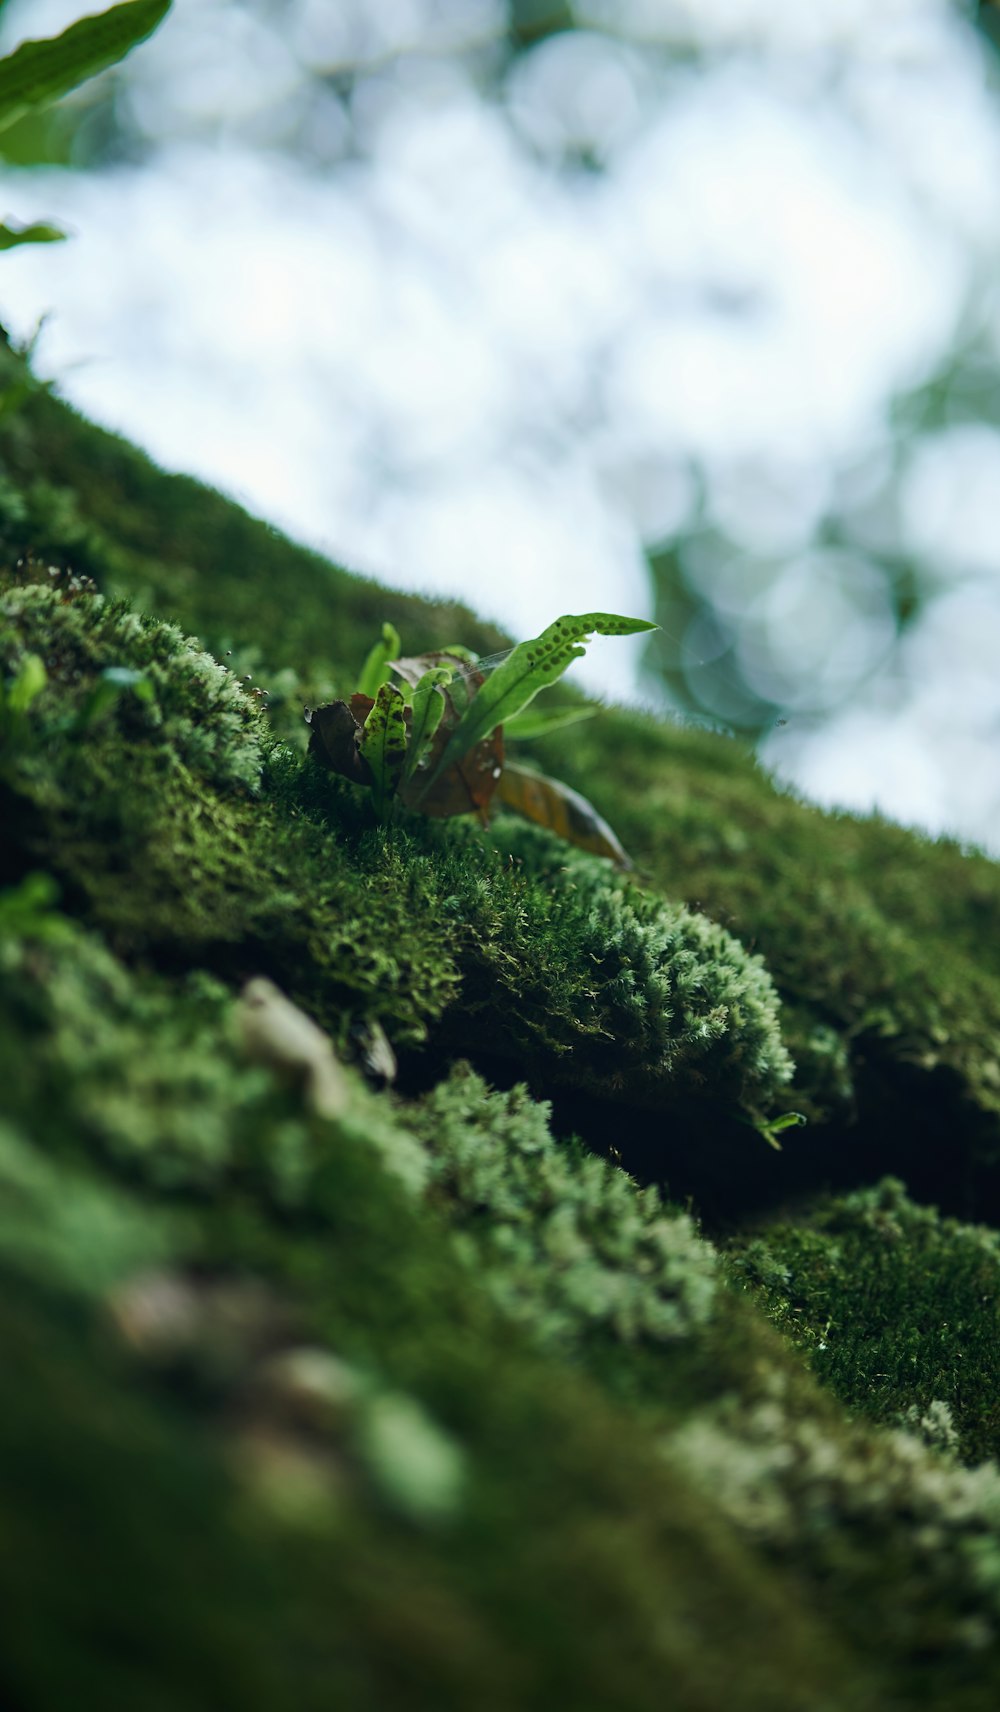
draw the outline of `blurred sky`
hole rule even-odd
[[[2,171],[5,216],[59,219],[75,239],[0,257],[0,319],[21,337],[47,312],[37,364],[80,409],[142,443],[161,463],[208,479],[293,535],[395,585],[461,595],[520,637],[566,610],[651,611],[645,545],[683,538],[698,511],[738,549],[701,567],[720,612],[739,605],[739,674],[788,709],[761,749],[767,764],[816,799],[884,812],[1000,850],[1000,433],[990,422],[947,424],[907,448],[892,493],[894,538],[927,568],[922,613],[900,642],[883,584],[861,553],[817,554],[814,535],[832,500],[875,513],[891,452],[890,402],[932,373],[958,338],[1000,347],[1000,108],[991,56],[956,0],[583,0],[572,9],[581,29],[544,40],[504,69],[497,54],[507,8],[496,0],[177,0],[165,26],[128,60],[115,97],[141,143],[132,160],[96,171]],[[608,694],[657,700],[655,684],[640,681],[637,645],[596,644],[583,679]],[[85,9],[80,0],[9,0],[0,17],[0,45],[56,32]]]

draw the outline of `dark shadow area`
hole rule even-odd
[[[654,1112],[556,1085],[536,1069],[496,1053],[462,1053],[493,1086],[503,1090],[523,1081],[534,1098],[551,1103],[553,1133],[562,1140],[575,1136],[595,1152],[620,1165],[641,1184],[657,1183],[673,1202],[690,1206],[709,1235],[722,1236],[773,1213],[792,1214],[796,1206],[821,1194],[847,1192],[891,1175],[901,1179],[913,1199],[967,1222],[1000,1225],[1000,1124],[965,1098],[959,1078],[952,1071],[912,1069],[869,1047],[856,1065],[857,1117],[787,1131],[778,1152],[752,1126],[705,1099],[681,1098]],[[431,1051],[402,1056],[399,1089],[405,1096],[426,1092],[447,1071],[448,1057]]]

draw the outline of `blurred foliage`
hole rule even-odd
[[[113,71],[55,110],[30,115],[4,132],[0,148],[8,164],[102,165],[141,158],[175,140],[223,138],[285,154],[315,171],[352,173],[369,155],[381,117],[395,106],[457,88],[487,106],[523,150],[555,178],[603,171],[612,142],[600,129],[616,122],[588,91],[602,52],[630,84],[640,119],[664,108],[676,68],[698,60],[708,72],[739,48],[665,5],[662,13],[554,0],[475,0],[323,7],[308,0],[215,0],[208,8],[178,5],[172,28],[173,76],[158,77],[141,65]],[[726,728],[759,736],[790,714],[805,728],[819,724],[900,660],[900,646],[941,590],[975,571],[960,560],[943,565],[915,541],[905,517],[922,444],[947,454],[945,439],[961,423],[1000,430],[1000,352],[990,326],[990,281],[980,280],[953,349],[895,399],[873,443],[859,449],[854,467],[789,466],[684,467],[696,502],[670,536],[645,540],[661,630],[649,642],[645,666],[675,707]],[[218,70],[218,105],[204,65],[205,44],[215,49],[219,68],[240,69],[240,95],[227,109],[225,75]],[[960,8],[996,42],[998,7]],[[540,71],[526,104],[554,102],[551,113],[525,119],[525,77]],[[764,63],[769,48],[749,27],[745,44]],[[728,288],[691,279],[694,296]],[[586,42],[592,61],[577,64],[572,54]],[[745,313],[735,297],[726,313]]]

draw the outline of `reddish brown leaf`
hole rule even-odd
[[[558,781],[508,762],[497,785],[497,797],[506,807],[554,832],[566,841],[590,853],[610,859],[621,869],[630,869],[632,863],[613,831],[585,797]]]
[[[435,735],[427,761],[404,786],[400,794],[405,805],[431,817],[444,818],[477,811],[485,822],[487,809],[502,776],[504,761],[502,728],[498,728],[440,776],[429,790],[422,794],[423,781],[438,759],[451,733],[444,720]]]

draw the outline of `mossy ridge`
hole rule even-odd
[[[959,1704],[988,1710],[998,1689],[997,1633],[1000,1622],[1000,1472],[992,1461],[971,1470],[945,1463],[910,1433],[869,1430],[850,1433],[812,1409],[804,1413],[788,1395],[785,1376],[774,1370],[762,1374],[758,1401],[745,1393],[693,1414],[678,1430],[664,1436],[663,1449],[670,1465],[681,1470],[773,1562],[794,1564],[802,1584],[843,1615],[845,1631],[864,1654],[890,1662],[889,1702],[907,1708]]]
[[[892,1425],[910,1424],[972,1463],[1000,1455],[1000,1237],[993,1231],[940,1216],[933,1208],[914,1204],[899,1181],[888,1178],[872,1188],[816,1204],[810,1217],[773,1226],[733,1246],[729,1265],[763,1303],[775,1324],[806,1354],[813,1372],[857,1415]]]
[[[38,1137],[5,1131],[0,1180],[15,1196],[15,1226],[0,1226],[0,1270],[42,1292],[30,1313],[63,1316],[74,1303],[121,1299],[152,1264],[205,1282],[199,1345],[152,1364],[171,1395],[174,1420],[156,1477],[193,1456],[212,1491],[206,1514],[214,1562],[245,1548],[246,1521],[232,1540],[226,1471],[210,1468],[218,1449],[251,1466],[253,1565],[279,1599],[261,1642],[266,1681],[278,1674],[288,1642],[282,1603],[319,1615],[321,1602],[336,1598],[345,1623],[321,1622],[324,1685],[350,1667],[390,1704],[414,1705],[413,1670],[445,1704],[460,1705],[499,1649],[520,1657],[530,1628],[532,1669],[574,1689],[579,1705],[654,1706],[664,1675],[707,1706],[784,1707],[789,1693],[848,1712],[870,1701],[854,1655],[860,1603],[884,1705],[898,1672],[914,1673],[928,1622],[940,1646],[932,1667],[921,1661],[927,1703],[978,1709],[966,1662],[991,1619],[996,1588],[968,1571],[1000,1532],[957,1487],[943,1521],[928,1481],[915,1519],[905,1513],[905,1483],[928,1459],[909,1439],[869,1442],[843,1425],[743,1301],[713,1287],[713,1256],[689,1225],[604,1164],[553,1142],[543,1109],[522,1095],[496,1095],[466,1070],[421,1104],[403,1109],[433,1154],[427,1186],[437,1217],[420,1212],[407,1171],[396,1170],[409,1142],[387,1098],[358,1093],[348,1124],[321,1124],[235,1051],[222,990],[203,982],[168,1006],[169,984],[129,974],[78,928],[59,939],[7,941],[6,1087],[26,1089],[21,1110]],[[282,1340],[331,1351],[436,1420],[468,1461],[469,1489],[444,1536],[414,1534],[389,1485],[381,1498],[339,1432],[319,1446],[318,1486],[347,1460],[349,1497],[305,1522],[297,1458],[305,1458],[307,1514],[322,1497],[308,1485],[314,1442],[284,1416],[257,1415],[253,1318],[262,1316],[265,1353],[276,1314]],[[711,1491],[688,1514],[689,1446],[739,1440],[744,1410],[754,1457],[772,1481],[780,1571],[763,1561],[732,1451],[719,1533]],[[87,1359],[67,1369],[98,1417],[137,1433],[135,1374],[105,1348],[92,1319],[74,1334]],[[646,1304],[575,1289],[573,1270],[588,1243],[598,1283],[646,1258]],[[574,1212],[577,1242],[561,1281],[543,1268],[553,1195]],[[248,1312],[217,1341],[210,1293],[228,1279],[258,1282]],[[431,1647],[404,1623],[392,1671],[379,1665],[377,1639],[399,1599],[437,1633]],[[788,1484],[784,1443],[817,1447],[797,1486]],[[57,1327],[50,1371],[34,1374],[52,1408],[63,1375]],[[799,1490],[823,1497],[823,1528],[795,1521]],[[590,1368],[630,1409],[610,1412],[578,1373]],[[497,1705],[536,1703],[533,1682],[507,1680]],[[588,1610],[586,1640],[548,1609],[556,1586],[560,1611]],[[57,1098],[46,1107],[26,1077],[39,1061]],[[784,1400],[765,1447],[760,1395]],[[669,1462],[659,1475],[649,1459],[648,1434],[665,1436]],[[52,1562],[65,1562],[57,1520],[42,1528]],[[927,1551],[915,1535],[945,1528],[948,1551]],[[185,1001],[201,1020],[176,1050]],[[875,1530],[861,1548],[854,1534],[859,1504]],[[139,1549],[126,1530],[113,1549],[133,1564]],[[228,1598],[252,1599],[243,1575],[227,1579]],[[851,1480],[830,1489],[830,1464],[850,1463]],[[295,1540],[267,1532],[272,1504]],[[36,1404],[28,1382],[10,1431]],[[158,1520],[169,1561],[176,1533],[165,1516]],[[442,1211],[466,1242],[442,1242]],[[831,1654],[830,1629],[849,1637],[847,1654]],[[732,1559],[725,1544],[730,1528],[748,1537]],[[135,1063],[135,1040],[144,1039],[149,1069]],[[373,1170],[373,1138],[391,1171]],[[907,1587],[901,1621],[895,1574]],[[95,1055],[92,1014],[104,1021]],[[578,1377],[550,1356],[570,1355]],[[146,1647],[166,1645],[154,1626]]]
[[[561,1350],[578,1351],[592,1338],[661,1344],[685,1338],[707,1325],[715,1304],[717,1264],[714,1248],[701,1237],[689,1215],[664,1203],[656,1187],[640,1189],[623,1172],[572,1143],[557,1145],[550,1132],[548,1106],[531,1100],[523,1087],[496,1093],[467,1065],[460,1064],[432,1092],[406,1110],[407,1121],[429,1149],[431,1196],[453,1225],[461,1252],[506,1315],[528,1326],[533,1338]]]
[[[866,1061],[923,1069],[948,1066],[989,1117],[1000,1111],[1000,1065],[981,1045],[1000,1025],[1000,980],[982,961],[1000,940],[995,864],[945,841],[930,842],[873,817],[828,816],[775,789],[736,743],[708,733],[672,727],[634,713],[608,711],[561,742],[532,745],[540,759],[595,801],[650,875],[696,910],[717,919],[767,960],[788,1006],[788,1042],[798,1066],[796,1101],[817,1118],[849,1115]],[[461,638],[486,652],[507,640],[457,607],[440,606],[380,589],[299,548],[192,480],[164,476],[136,449],[87,423],[49,393],[38,393],[0,427],[0,452],[7,478],[0,486],[0,527],[11,555],[32,549],[89,572],[105,588],[129,591],[223,649],[235,642],[240,653],[266,635],[268,668],[296,672],[308,699],[315,685],[345,687],[387,616],[420,648]],[[293,695],[277,715],[282,736],[294,730]],[[24,360],[0,348],[0,361],[16,379]]]
[[[177,630],[92,596],[27,585],[0,595],[0,656],[7,671],[30,649],[48,661],[49,677],[13,750],[3,757],[0,790],[8,833],[3,859],[9,878],[39,867],[57,875],[69,901],[126,956],[152,958],[167,968],[212,967],[229,977],[268,968],[295,994],[311,997],[334,1032],[343,1037],[354,1015],[380,1015],[401,1041],[418,1042],[453,994],[459,976],[432,922],[436,893],[429,864],[405,866],[375,833],[355,864],[329,833],[277,813],[259,798],[263,733],[259,709],[224,669]],[[93,725],[79,732],[75,725],[103,668],[126,664],[151,677],[156,700],[146,704],[127,692]]]
[[[326,1683],[351,1660],[389,1695],[413,1704],[413,1668],[457,1706],[487,1662],[548,1610],[554,1578],[561,1610],[588,1607],[587,1647],[560,1630],[533,1645],[533,1660],[593,1705],[653,1705],[663,1670],[705,1706],[782,1707],[790,1691],[819,1704],[818,1660],[835,1669],[829,1705],[864,1705],[867,1691],[849,1656],[830,1661],[828,1624],[851,1639],[877,1625],[881,1704],[898,1671],[913,1671],[928,1622],[938,1635],[936,1664],[921,1663],[929,1703],[978,1708],[965,1664],[992,1615],[993,1584],[968,1572],[998,1532],[956,1488],[942,1523],[929,1480],[909,1521],[905,1485],[932,1461],[907,1439],[883,1449],[846,1429],[742,1302],[712,1288],[713,1261],[691,1228],[613,1170],[552,1142],[543,1110],[522,1096],[493,1094],[468,1071],[422,1104],[433,1205],[474,1242],[475,1258],[446,1243],[393,1172],[372,1171],[373,1113],[381,1112],[385,1162],[405,1144],[389,1099],[362,1094],[349,1125],[324,1125],[236,1053],[219,989],[194,990],[201,1024],[180,1056],[175,1013],[151,1006],[152,982],[111,965],[100,946],[72,927],[64,940],[8,943],[11,1008],[4,1031],[14,1061],[40,1057],[60,1098],[35,1146],[7,1134],[0,1175],[18,1199],[15,1239],[0,1228],[0,1269],[57,1299],[117,1295],[153,1263],[219,1280],[256,1281],[274,1296],[295,1340],[334,1352],[431,1414],[471,1462],[466,1535],[461,1517],[439,1542],[399,1532],[394,1499],[362,1486],[336,1521],[308,1524],[301,1562],[279,1536],[259,1544],[277,1588],[304,1610],[335,1595],[354,1635],[324,1623]],[[216,1342],[208,1293],[199,1314],[206,1346],[156,1364],[181,1410],[165,1460],[240,1450],[223,1423],[272,1434],[272,1452],[252,1453],[260,1503],[299,1529],[295,1455],[308,1455],[292,1420],[254,1417],[251,1351]],[[740,1440],[743,1408],[754,1453],[772,1482],[781,1573],[763,1565],[733,1451],[718,1538],[711,1490],[696,1517],[648,1461],[647,1434],[661,1435],[688,1485],[687,1446]],[[565,1291],[541,1266],[552,1194],[574,1209],[578,1237],[605,1275],[650,1255],[662,1211],[684,1238],[647,1277],[647,1312],[605,1293]],[[378,1679],[377,1648],[386,1589],[421,1613],[448,1613],[430,1658],[404,1625],[398,1683]],[[92,1328],[82,1338],[90,1368],[71,1382],[99,1396],[99,1412],[134,1431],[134,1410],[115,1407],[116,1387],[134,1393],[134,1376],[96,1349]],[[717,1659],[695,1685],[671,1619],[679,1560],[698,1652]],[[628,1416],[612,1411],[550,1354],[556,1348],[628,1401]],[[227,1501],[211,1498],[212,1554],[231,1552]],[[752,1593],[723,1545],[727,1527],[746,1532]],[[774,1659],[775,1686],[740,1649],[745,1624]],[[816,1448],[798,1484],[788,1484],[782,1442]],[[691,1590],[688,1524],[712,1560]],[[500,1314],[547,1351],[541,1367],[497,1318]],[[880,1482],[892,1489],[889,1547],[881,1546]],[[799,1640],[818,1676],[791,1689]],[[264,1652],[286,1646],[283,1617],[271,1615]],[[947,1531],[947,1552],[927,1553],[913,1534]],[[118,1072],[135,1120],[125,1134],[112,1037],[118,1033]],[[104,1047],[91,1059],[92,1011],[104,1012]],[[149,1071],[131,1062],[137,1026],[144,1032]],[[449,1656],[451,1631],[477,1639],[457,1661]],[[781,1419],[763,1418],[759,1395],[783,1398]],[[851,1480],[830,1490],[829,1462],[851,1466]],[[531,1706],[532,1689],[515,1682],[508,1695]],[[522,1230],[521,1246],[503,1240],[504,1225]],[[134,1559],[135,1541],[116,1539],[115,1549]],[[330,1569],[325,1550],[344,1566],[345,1584]],[[606,1512],[616,1549],[593,1516]],[[346,1454],[336,1432],[326,1460]],[[591,1668],[605,1686],[589,1701]],[[820,1495],[825,1525],[809,1522]],[[869,1519],[860,1549],[858,1504]]]
[[[610,710],[574,730],[572,743],[541,739],[533,748],[540,762],[589,795],[618,831],[644,873],[698,910],[721,922],[764,958],[789,1009],[789,1045],[797,1064],[797,1088],[816,1118],[843,1113],[855,1092],[859,1065],[867,1058],[923,1071],[950,1070],[986,1115],[1000,1115],[1000,1059],[982,1044],[1000,1036],[1000,893],[995,862],[944,839],[932,840],[878,818],[819,811],[776,787],[736,743],[707,733],[677,729],[634,712]],[[840,1063],[831,1063],[830,1029],[843,1045]]]
[[[950,1692],[985,1710],[998,1687],[992,1660],[1000,1613],[1000,1472],[992,1461],[971,1475],[919,1444],[945,1422],[940,1408],[921,1424],[920,1385],[898,1387],[895,1421],[905,1415],[910,1431],[880,1432],[846,1422],[838,1408],[824,1401],[726,1283],[733,1261],[719,1272],[713,1251],[683,1214],[598,1160],[552,1140],[545,1110],[520,1090],[494,1094],[465,1066],[407,1115],[431,1151],[431,1196],[454,1225],[457,1243],[495,1300],[539,1341],[592,1371],[661,1437],[664,1455],[707,1495],[715,1494],[736,1528],[794,1571],[869,1655],[882,1657],[891,1694],[908,1706],[946,1703]],[[936,1216],[911,1206],[913,1218],[930,1229]],[[982,1231],[978,1246],[993,1255],[997,1242]]]
[[[555,1681],[576,1706],[656,1707],[667,1677],[690,1704],[778,1712],[790,1687],[808,1702],[835,1672],[834,1708],[869,1704],[864,1674],[833,1638],[829,1618],[802,1605],[786,1575],[763,1576],[753,1554],[658,1462],[642,1428],[517,1335],[396,1167],[411,1142],[383,1099],[360,1090],[345,1122],[321,1123],[234,1050],[221,991],[203,982],[186,995],[117,966],[92,938],[72,927],[50,940],[7,938],[3,947],[5,1079],[14,1113],[0,1136],[0,1180],[12,1217],[0,1225],[5,1360],[16,1389],[1,1432],[17,1481],[3,1493],[4,1538],[15,1543],[0,1568],[25,1625],[4,1663],[35,1691],[54,1677],[56,1706],[70,1672],[100,1681],[107,1588],[143,1581],[133,1621],[131,1704],[157,1706],[157,1676],[203,1703],[199,1672],[238,1702],[243,1672],[226,1679],[225,1661],[245,1621],[254,1626],[252,1707],[284,1705],[292,1682],[302,1705],[322,1707],[341,1683],[395,1707],[492,1703],[543,1707]],[[259,1392],[276,1335],[280,1344],[330,1351],[447,1436],[466,1468],[461,1498],[440,1524],[400,1500],[399,1471],[372,1458],[347,1426],[306,1431]],[[131,1299],[150,1269],[202,1294],[193,1345],[159,1348],[156,1319],[134,1358],[108,1341],[107,1307],[135,1326]],[[225,1609],[194,1580],[190,1597],[158,1600],[192,1549],[191,1495],[197,1493],[198,1531]],[[240,1315],[213,1326],[213,1296],[229,1281],[244,1297]],[[66,1629],[65,1665],[40,1660],[42,1622]],[[68,1469],[58,1505],[37,1499],[51,1458]],[[92,1553],[87,1577],[67,1536],[83,1515]],[[605,1212],[629,1236],[626,1188]],[[116,1529],[98,1525],[115,1470]],[[779,1660],[769,1636],[780,1620],[784,1638]],[[381,1122],[383,1173],[371,1152]],[[147,1563],[151,1528],[160,1569]],[[186,1489],[171,1515],[175,1482]]]
[[[102,597],[27,584],[11,589],[0,601],[5,669],[33,650],[49,661],[49,681],[32,706],[25,736],[4,764],[15,861],[53,871],[118,950],[175,968],[191,960],[225,975],[265,968],[295,997],[307,998],[343,1043],[354,1015],[375,1015],[401,1044],[419,1043],[450,1005],[468,1048],[480,1042],[527,1054],[537,1066],[571,1060],[570,1076],[624,1099],[668,1100],[681,1080],[754,1111],[768,1106],[790,1074],[773,990],[765,969],[720,928],[620,884],[596,858],[534,880],[524,859],[514,867],[467,829],[410,817],[407,828],[375,828],[367,799],[279,748],[262,771],[260,715],[228,673],[175,629],[106,605]],[[143,704],[127,693],[92,728],[76,729],[100,671],[123,663],[150,675],[156,700]]]

